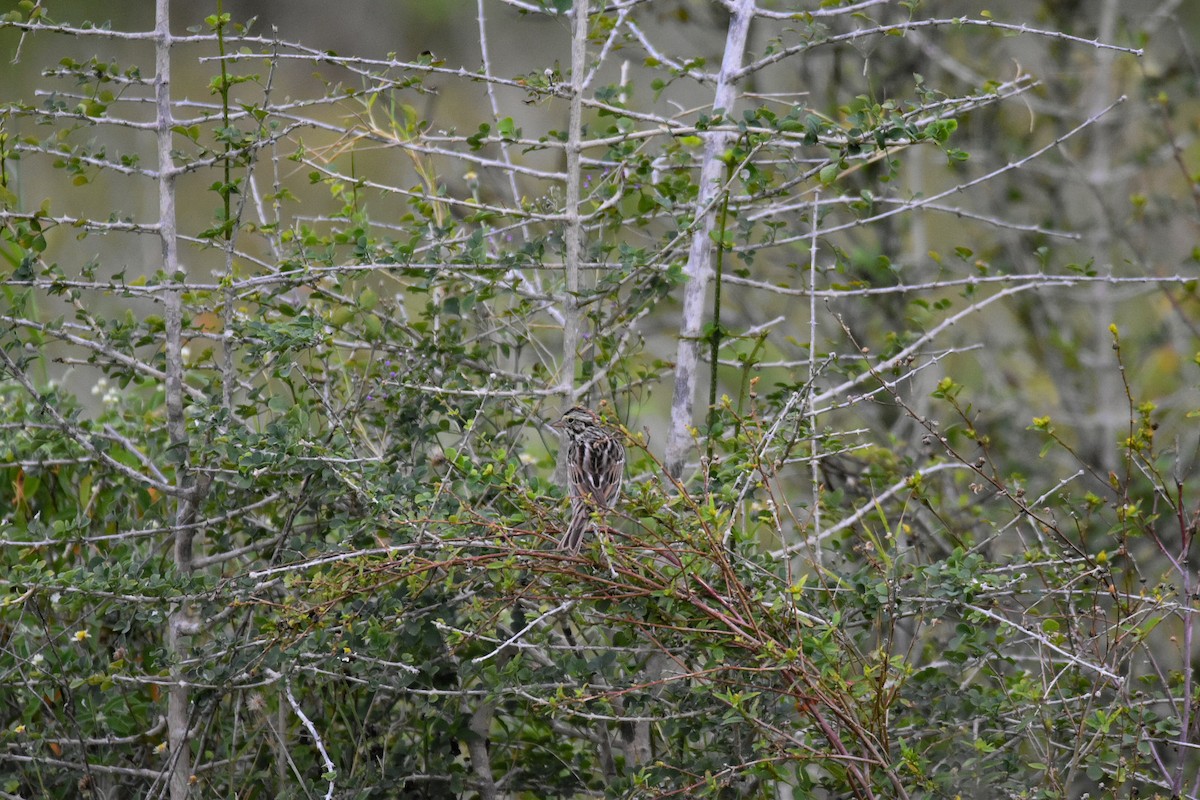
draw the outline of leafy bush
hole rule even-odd
[[[1097,31],[1082,34],[1061,3],[1014,10],[1014,22],[913,3],[836,3],[778,11],[738,0],[710,19],[685,4],[510,3],[523,17],[480,3],[481,68],[452,66],[435,55],[343,56],[238,24],[221,4],[185,37],[170,37],[162,0],[153,37],[102,24],[61,22],[43,5],[22,1],[0,24],[28,77],[0,114],[0,588],[0,790],[8,796],[717,797],[1195,796],[1200,731],[1194,711],[1195,489],[1196,282],[1179,192],[1197,190],[1176,125],[1196,78],[1129,76],[1137,57],[1108,1]],[[625,495],[577,558],[553,548],[569,512],[555,469],[560,446],[547,423],[577,400],[599,409],[629,449]],[[571,52],[563,65],[529,44],[550,30]],[[507,74],[492,59],[497,45],[529,60]],[[474,93],[464,107],[439,106],[442,92]],[[1112,103],[1118,77],[1130,98]]]

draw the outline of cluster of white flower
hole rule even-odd
[[[101,396],[102,402],[106,405],[114,405],[119,401],[119,396],[115,387],[110,387],[106,378],[102,377],[97,380],[90,391],[93,396]]]

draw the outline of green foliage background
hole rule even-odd
[[[734,110],[710,108],[729,15],[718,5],[658,2],[591,9],[577,220],[569,212],[570,3],[485,4],[493,62],[461,45],[476,11],[413,11],[431,33],[454,27],[444,49],[412,46],[392,54],[323,50],[318,29],[277,37],[236,5],[174,9],[172,114],[169,166],[155,152],[154,51],[150,19],[86,25],[71,7],[22,2],[0,20],[0,41],[29,79],[4,88],[0,149],[0,792],[9,797],[955,797],[1198,796],[1195,701],[1197,369],[1195,69],[1175,34],[1197,24],[1179,4],[1104,4],[1096,19],[1066,3],[1019,3],[987,16],[955,3],[794,4],[756,20]],[[553,551],[566,511],[548,425],[573,392],[626,431],[630,453],[625,499],[578,559]],[[697,179],[708,137],[728,136],[712,247],[721,273],[701,335],[720,365],[705,369],[687,468],[666,469],[663,454],[690,241],[702,220]],[[170,169],[178,238],[157,205]],[[579,264],[565,263],[572,226],[584,242]]]

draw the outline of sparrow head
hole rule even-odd
[[[570,435],[577,435],[585,430],[601,424],[598,416],[588,408],[580,406],[575,406],[564,413],[562,417],[550,426],[556,429],[565,431]]]

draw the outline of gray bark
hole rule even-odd
[[[722,179],[726,165],[721,159],[730,138],[729,132],[713,132],[707,134],[702,158],[696,216],[685,273],[688,282],[685,287],[675,367],[675,377],[670,424],[666,446],[665,465],[668,473],[677,478],[681,476],[691,444],[689,429],[692,423],[700,348],[699,336],[702,329],[708,285],[712,274],[712,244],[710,236],[715,227],[718,202],[723,190]],[[727,117],[733,113],[737,97],[735,86],[736,76],[742,65],[750,23],[754,15],[754,0],[737,0],[733,7],[712,107],[714,113],[719,111]]]

